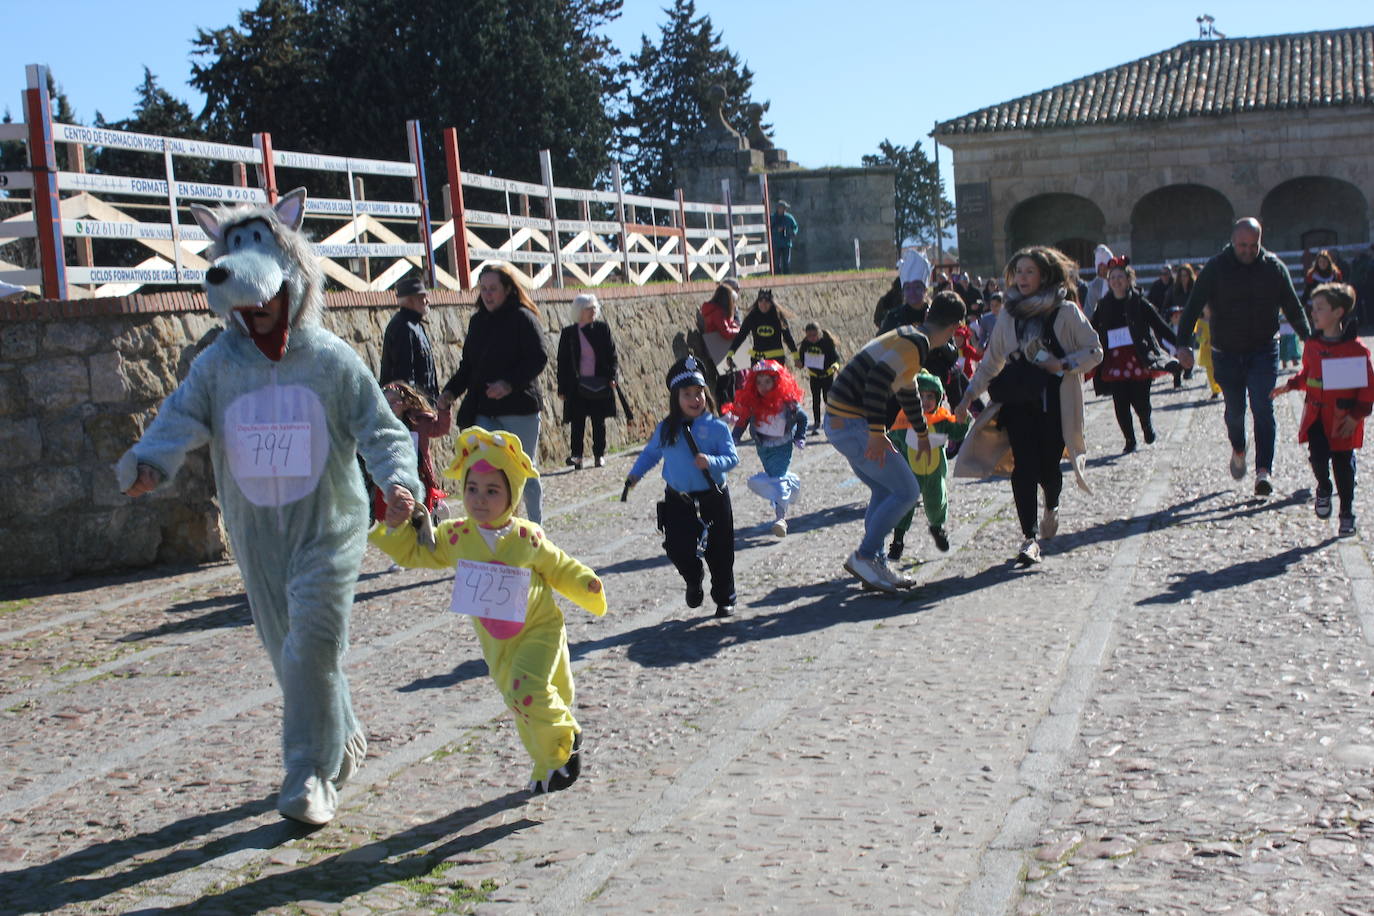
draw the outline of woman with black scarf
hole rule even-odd
[[[1133,408],[1138,417],[1144,441],[1148,445],[1155,441],[1155,432],[1151,420],[1151,386],[1155,375],[1171,373],[1178,363],[1160,345],[1161,339],[1178,346],[1173,330],[1135,285],[1136,275],[1125,257],[1118,257],[1109,262],[1107,278],[1109,292],[1099,300],[1092,321],[1105,355],[1094,380],[1096,393],[1111,393],[1117,420],[1125,440],[1124,453],[1134,452],[1137,444],[1131,412]]]
[[[1077,303],[1077,266],[1055,248],[1036,246],[1017,251],[1006,266],[1006,301],[977,369],[955,411],[956,421],[965,421],[972,402],[986,391],[992,403],[981,413],[959,452],[955,477],[984,477],[1005,471],[1009,449],[1013,495],[1024,540],[1015,562],[1024,567],[1041,561],[1040,538],[1052,538],[1058,529],[1058,510],[1063,480],[1060,464],[1066,447],[1080,489],[1091,492],[1084,478],[1086,448],[1082,376],[1100,362],[1103,354],[1097,337]],[[1044,516],[1037,522],[1038,490],[1044,491]]]

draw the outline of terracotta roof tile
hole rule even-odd
[[[1260,37],[1192,41],[1125,64],[1026,96],[978,110],[938,124],[935,135],[945,135],[1078,126],[1138,120],[1161,120],[1249,111],[1374,104],[1374,25],[1349,29]]]

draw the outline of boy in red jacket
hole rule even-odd
[[[1353,319],[1354,289],[1344,283],[1327,283],[1316,287],[1311,296],[1312,321],[1315,331],[1304,347],[1300,371],[1270,393],[1272,399],[1289,390],[1305,390],[1305,406],[1299,429],[1299,442],[1307,442],[1317,485],[1314,508],[1318,518],[1330,518],[1333,473],[1340,504],[1338,535],[1351,537],[1356,531],[1353,503],[1355,484],[1355,450],[1362,446],[1364,420],[1374,409],[1374,376],[1370,352],[1357,338],[1357,325]]]

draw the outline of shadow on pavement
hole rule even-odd
[[[1219,490],[1140,516],[1135,516],[1098,523],[1077,531],[1064,531],[1046,545],[1046,553],[1061,553],[1078,546],[1095,543],[1103,543],[1130,536],[1137,522],[1144,521],[1148,532],[1180,525],[1232,521],[1307,503],[1311,490],[1301,489],[1281,498],[1240,497],[1239,501],[1204,508],[1203,504],[1221,497],[1236,497],[1235,491]]]
[[[275,811],[274,797],[244,802],[232,808],[193,816],[167,825],[152,832],[111,841],[102,842],[44,864],[0,874],[0,912],[17,914],[47,912],[66,905],[96,900],[142,883],[197,866],[208,860],[246,849],[268,848],[308,833],[311,829],[286,819],[255,827],[209,842],[201,847],[171,851],[161,858],[145,859],[129,869],[102,877],[85,877],[124,861],[204,835],[235,822]]]
[[[1201,569],[1190,573],[1177,575],[1175,581],[1159,594],[1136,602],[1137,606],[1179,603],[1201,593],[1208,593],[1282,576],[1307,555],[1323,550],[1338,540],[1334,535],[1317,544],[1296,546],[1274,556],[1238,562],[1218,569]]]
[[[696,662],[714,655],[726,647],[759,640],[784,638],[824,629],[839,623],[874,621],[924,610],[944,601],[987,588],[1019,575],[1008,566],[997,566],[972,576],[951,575],[895,596],[859,591],[857,584],[847,579],[818,584],[779,587],[752,602],[735,617],[720,622],[709,616],[686,621],[669,621],[613,637],[600,645],[586,644],[577,648],[583,652],[609,644],[628,644],[627,658],[645,667],[669,667]],[[779,607],[778,611],[750,616],[750,608]],[[808,603],[792,606],[793,602],[806,597],[815,599]]]
[[[218,894],[208,895],[183,906],[130,911],[145,914],[191,914],[206,911],[240,913],[254,913],[304,900],[336,903],[380,886],[427,875],[448,858],[464,851],[480,849],[539,823],[524,816],[507,823],[495,824],[465,835],[461,831],[510,809],[522,806],[529,798],[527,791],[512,792],[472,808],[464,809],[307,866],[259,878]],[[416,850],[451,835],[446,842],[419,854]]]
[[[416,679],[396,690],[401,693],[417,692],[421,690],[449,688],[466,681],[487,676],[490,671],[484,659],[476,658],[464,661],[447,673]]]

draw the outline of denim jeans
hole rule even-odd
[[[884,541],[903,517],[915,507],[920,493],[916,476],[900,453],[889,450],[881,466],[864,456],[869,437],[868,422],[861,418],[839,418],[839,428],[828,416],[825,425],[829,442],[847,459],[858,478],[869,488],[871,495],[864,519],[864,535],[857,550],[863,557],[878,558],[882,552]]]
[[[515,434],[519,439],[523,449],[537,469],[537,453],[541,420],[540,413],[522,415],[478,415],[475,424],[491,431],[505,431]],[[542,524],[542,491],[539,477],[531,477],[525,484],[523,495],[526,509],[523,514],[518,511],[514,513],[538,524]]]
[[[1245,418],[1247,395],[1254,424],[1256,470],[1271,471],[1275,448],[1276,428],[1274,411],[1269,395],[1278,381],[1278,343],[1272,340],[1268,345],[1257,350],[1244,352],[1222,351],[1213,346],[1212,357],[1215,378],[1222,391],[1227,432],[1233,450],[1239,452],[1246,450]]]

